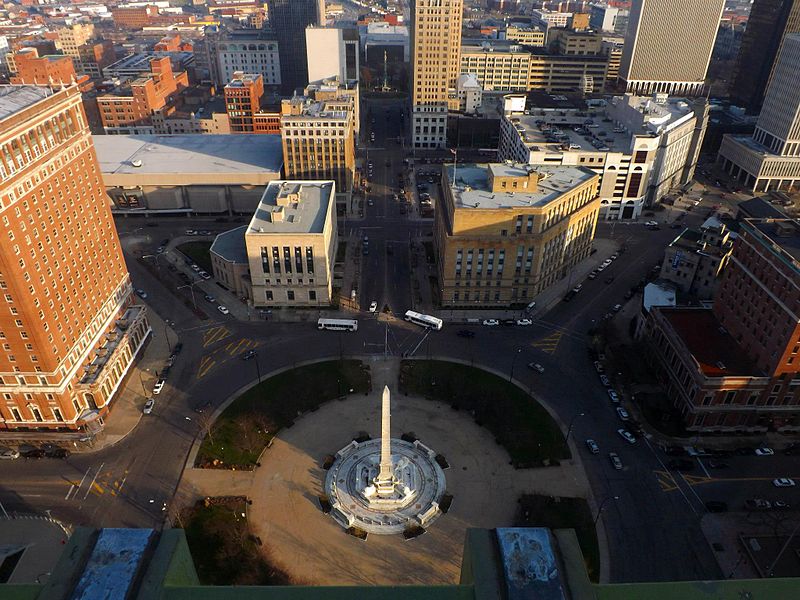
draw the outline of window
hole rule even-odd
[[[266,290],[265,293],[265,297],[266,301],[272,301],[273,299],[273,292],[270,290]]]
[[[295,299],[295,294],[293,290],[287,290],[287,299],[290,301],[294,301]]]
[[[731,390],[733,391],[727,391],[724,398],[723,403],[724,404],[732,404],[734,400],[736,395],[736,391]]]
[[[316,301],[317,299],[316,291],[311,290],[310,292],[309,290],[309,300],[312,301]]]

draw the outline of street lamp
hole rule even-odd
[[[596,526],[598,521],[607,502],[612,499],[615,500],[619,500],[619,496],[607,496],[603,500],[599,506],[596,516],[594,520],[594,525]]]
[[[198,284],[195,280],[185,285],[179,286],[178,285],[176,289],[182,289],[188,287],[190,290],[192,300],[194,308],[197,309],[196,301],[194,293],[194,286]]]
[[[512,360],[509,378],[510,383],[513,379],[514,370],[516,361],[520,354],[522,350],[522,348],[517,348],[516,353],[514,353]]]
[[[261,382],[260,366],[259,361],[259,356],[258,351],[254,351],[254,356],[257,374],[257,381],[259,385]]]
[[[576,414],[571,420],[569,424],[567,433],[565,439],[565,443],[567,442],[570,436],[575,422],[579,417],[583,417],[586,413],[585,412],[581,412],[581,413]]]

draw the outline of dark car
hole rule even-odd
[[[24,444],[19,446],[19,453],[21,457],[28,458],[42,458],[45,454],[43,450],[34,446],[28,444]]]
[[[177,342],[174,347],[173,352],[175,355],[179,354],[181,351],[183,346],[182,342]]]
[[[682,459],[675,459],[668,461],[667,465],[669,469],[681,471],[689,471],[693,470],[695,465],[693,461]]]
[[[720,501],[706,501],[705,506],[709,512],[716,513],[726,512],[728,509],[727,503]]]
[[[469,330],[463,329],[457,332],[458,337],[468,338],[472,338],[475,336],[475,332]]]
[[[687,453],[683,447],[679,446],[666,446],[664,449],[665,454],[672,456],[685,456]]]
[[[788,447],[784,449],[783,454],[789,456],[800,455],[800,443],[792,443]]]
[[[503,321],[502,319],[502,324],[506,326],[512,326],[516,325],[516,320],[514,319],[504,319]]]
[[[752,455],[756,452],[754,447],[740,447],[735,450],[735,454],[739,455],[740,456],[747,456]]]
[[[41,445],[41,449],[46,457],[53,458],[67,458],[69,455],[69,451],[66,449],[54,444],[50,443],[45,443]]]

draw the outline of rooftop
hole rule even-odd
[[[244,237],[246,231],[249,226],[241,226],[234,229],[218,234],[215,239],[210,248],[210,252],[215,253],[225,260],[232,263],[248,263],[248,257]]]
[[[774,253],[791,262],[791,267],[800,272],[800,222],[794,219],[786,218],[780,219],[766,218],[764,219],[745,219],[742,223],[743,228],[752,232],[757,232],[757,237],[761,238]]]
[[[777,219],[787,218],[787,215],[780,209],[768,201],[769,196],[764,196],[760,197],[755,197],[737,204],[737,212],[744,217],[753,218],[779,218]]]
[[[489,209],[531,207],[540,208],[555,200],[578,185],[597,176],[591,171],[582,167],[536,167],[536,171],[543,176],[539,181],[536,192],[491,192],[488,183],[488,173],[490,169],[495,176],[518,177],[527,177],[527,165],[500,163],[485,164],[467,163],[457,167],[453,164],[445,165],[448,182],[454,182],[451,187],[456,208]]]
[[[134,580],[153,533],[153,529],[102,529],[99,535],[78,582],[70,598],[76,600],[88,600],[96,598],[126,598],[134,583]]]
[[[137,177],[148,176],[148,182],[165,184],[174,181],[197,185],[208,184],[243,183],[242,175],[258,175],[260,184],[279,177],[282,164],[282,151],[280,135],[187,134],[183,135],[96,135],[93,139],[99,162],[107,185],[115,184],[115,180],[123,180],[122,176]]]
[[[727,377],[742,376],[761,377],[765,374],[758,370],[755,364],[750,361],[742,348],[720,323],[711,309],[685,308],[664,308],[660,311],[686,346],[704,375],[708,377]]]
[[[50,88],[44,86],[26,85],[0,85],[0,119],[4,119],[16,113],[29,107],[53,94]]]
[[[657,306],[675,306],[676,302],[676,291],[674,285],[664,282],[651,282],[646,285],[643,291],[643,295],[642,304],[645,311],[649,312],[652,307]]]
[[[261,200],[245,233],[250,235],[262,233],[266,234],[305,233],[317,234],[323,232],[333,195],[333,181],[281,181],[270,182]]]

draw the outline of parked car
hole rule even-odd
[[[791,507],[790,506],[787,502],[779,500],[777,500],[773,502],[773,508],[778,509],[788,509]]]
[[[136,289],[135,292],[140,298],[145,299],[147,298],[147,293],[142,289]]]
[[[196,235],[198,233],[194,230],[192,229],[188,229],[184,231],[185,235],[192,236]]]
[[[204,280],[208,280],[212,277],[208,273],[202,270],[198,272],[198,275]]]
[[[598,445],[595,440],[591,439],[586,439],[585,443],[587,447],[592,454],[599,454],[600,450]]]
[[[617,407],[616,410],[618,417],[623,421],[628,421],[630,420],[630,416],[628,412],[622,407]]]
[[[214,304],[216,301],[215,297],[209,294],[205,294],[204,297],[204,299],[208,302],[212,304]]]
[[[68,457],[70,453],[67,449],[57,445],[49,442],[44,442],[46,443],[41,444],[41,448],[44,453],[45,457],[52,458],[56,458],[63,459]]]
[[[370,303],[369,308],[369,312],[371,313],[375,313],[377,310],[377,301],[374,301],[374,300]]]
[[[218,311],[224,315],[226,315],[230,314],[229,308],[228,310],[226,306],[220,305],[218,306],[217,307]]]
[[[616,470],[623,470],[623,464],[617,453],[611,452],[608,455],[613,468]]]
[[[470,330],[462,329],[457,332],[458,337],[468,338],[472,338],[475,336],[475,332],[474,332]]]
[[[147,415],[151,414],[154,408],[155,403],[155,399],[151,397],[147,399],[144,405],[143,410],[143,414]]]
[[[610,381],[606,375],[602,374],[599,377],[602,384],[606,387],[610,387],[611,385]]]
[[[720,501],[707,501],[705,504],[706,509],[710,512],[715,513],[720,513],[725,512],[729,509],[727,503]]]
[[[761,448],[756,448],[754,453],[758,456],[769,456],[774,455],[774,450],[770,448],[766,447],[759,447]]]
[[[20,454],[18,450],[8,447],[4,446],[0,446],[0,460],[11,460],[19,458]]]
[[[257,356],[257,351],[253,349],[246,351],[242,356],[242,360],[246,361],[251,359]]]
[[[182,349],[183,345],[182,342],[177,342],[179,343],[176,343],[173,350],[173,354],[176,355],[180,353]]]
[[[632,433],[625,429],[618,429],[617,432],[624,440],[630,444],[636,444],[636,438]]]
[[[482,321],[482,325],[487,326],[498,326],[500,322],[496,319],[485,319]]]
[[[23,444],[19,446],[19,455],[25,458],[42,458],[44,455],[44,451],[40,448],[33,446],[29,444]]]
[[[544,368],[541,364],[532,362],[528,364],[528,367],[538,372],[539,373],[544,373]]]
[[[771,508],[773,504],[769,501],[761,498],[754,498],[745,500],[744,505],[745,509],[750,510],[767,510]]]
[[[600,374],[604,373],[604,368],[602,364],[598,361],[594,361],[593,365],[596,370],[598,374]]]
[[[158,380],[153,389],[153,394],[156,395],[160,394],[165,384],[165,378],[164,380],[163,378]]]
[[[578,284],[571,290],[577,294],[582,288],[582,284]]]
[[[609,397],[612,402],[612,403],[617,404],[620,402],[620,398],[617,392],[613,389],[608,388],[607,392]]]
[[[517,319],[516,321],[516,325],[521,326],[529,326],[533,324],[533,321],[530,319],[521,318],[523,319]]]
[[[613,312],[615,313],[619,312],[622,308],[622,305],[620,304],[616,304],[612,309]]]
[[[776,487],[795,487],[796,483],[793,479],[789,478],[777,478],[773,480],[773,485]]]

